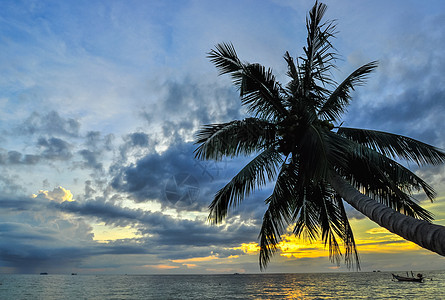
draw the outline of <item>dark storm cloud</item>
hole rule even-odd
[[[141,115],[149,124],[162,123],[164,137],[168,137],[172,132],[184,134],[193,134],[197,124],[201,125],[205,124],[230,121],[234,119],[238,119],[243,118],[240,99],[235,89],[229,84],[223,87],[214,82],[195,81],[188,77],[178,81],[169,80],[164,83],[161,88],[165,95],[162,97],[162,101],[158,101],[148,110],[143,111]]]
[[[205,124],[219,122],[223,119],[231,118],[232,119],[238,119],[242,117],[240,110],[241,107],[239,97],[235,90],[232,86],[220,87],[214,83],[208,84],[195,82],[190,78],[185,78],[182,82],[174,81],[169,81],[165,83],[164,87],[167,91],[167,95],[161,105],[162,111],[166,111],[174,115],[180,115],[183,119],[182,128],[188,129],[187,126],[191,128],[194,120],[199,120],[199,124]]]
[[[26,211],[32,208],[34,208],[38,206],[38,204],[35,200],[28,197],[22,197],[15,195],[11,195],[9,196],[4,194],[0,196],[0,206],[3,210],[14,211]]]
[[[37,142],[37,146],[41,149],[41,156],[47,159],[51,159],[66,160],[70,159],[73,155],[71,151],[72,146],[67,142],[59,138],[48,138],[40,137]]]
[[[195,145],[187,143],[180,143],[170,147],[163,153],[154,152],[146,155],[140,159],[134,164],[127,166],[114,165],[112,168],[114,175],[111,185],[115,190],[129,193],[134,197],[136,201],[141,202],[156,199],[169,201],[165,197],[165,188],[169,180],[176,175],[183,173],[190,174],[191,177],[196,179],[201,177],[199,168],[195,165],[198,163],[194,158],[193,150]]]
[[[86,168],[95,170],[96,177],[103,177],[103,170],[104,172],[103,162],[104,154],[113,150],[114,148],[113,143],[114,135],[110,134],[103,136],[101,132],[95,131],[89,131],[84,137],[83,149],[76,152],[81,156],[82,160],[81,162],[76,162],[74,166],[84,169]]]
[[[94,217],[98,218],[106,224],[110,224],[122,226],[125,226],[130,223],[133,223],[139,219],[143,213],[141,210],[136,210],[126,209],[108,202],[98,199],[100,200],[90,200],[83,203],[80,203],[76,201],[69,202],[67,201],[60,203],[52,203],[53,206],[61,211],[73,213],[80,215]]]
[[[26,143],[35,143],[37,147],[35,153],[27,154],[14,150],[0,149],[0,165],[6,165],[10,166],[19,165],[35,165],[53,160],[58,160],[67,161],[74,158],[75,156],[80,157],[82,161],[73,161],[72,167],[89,168],[103,173],[103,154],[107,151],[112,151],[114,148],[113,144],[114,136],[110,134],[103,136],[101,132],[95,131],[89,131],[84,135],[79,134],[80,123],[72,119],[63,119],[57,112],[53,111],[45,115],[41,115],[37,113],[33,113],[13,134],[18,135],[25,135],[32,134],[36,137],[26,137],[29,141]],[[76,148],[81,150],[73,152]],[[67,138],[70,139],[68,143]]]
[[[156,152],[148,154],[129,166],[122,166],[116,165],[112,167],[114,173],[111,185],[116,191],[130,194],[132,199],[141,202],[152,200],[159,200],[164,207],[171,207],[180,210],[206,210],[213,198],[215,193],[230,181],[231,177],[237,173],[248,160],[244,158],[225,160],[219,162],[198,160],[194,158],[194,151],[197,147],[192,143],[179,142],[161,153]],[[246,199],[245,203],[250,205],[240,209],[249,215],[263,209],[263,200],[267,198],[266,193],[259,191],[260,198]]]
[[[137,133],[133,133],[128,136],[130,141],[133,146],[142,147],[147,147],[149,142],[149,138],[147,134],[140,132],[135,132]]]
[[[1,175],[0,173],[0,186],[2,193],[3,198],[6,194],[11,194],[11,195],[15,194],[19,192],[22,192],[26,189],[17,181],[19,181],[17,177],[15,176],[8,175],[8,173],[4,172],[3,171]]]
[[[0,242],[0,264],[5,267],[13,268],[15,273],[38,273],[42,272],[57,273],[65,273],[69,270],[82,268],[86,259],[103,255],[107,255],[144,254],[151,253],[150,249],[142,247],[136,244],[123,244],[118,242],[107,244],[87,243],[81,246],[54,246],[50,247],[42,246],[36,246],[25,240],[16,240],[11,243],[11,240],[5,240],[10,243]],[[122,262],[115,262],[117,264],[109,263],[105,266],[101,265],[96,266],[99,268],[111,268],[120,266]],[[93,266],[89,265],[90,269]]]
[[[371,103],[360,107],[354,107],[348,116],[355,123],[359,123],[361,127],[370,128],[406,135],[423,141],[427,143],[437,144],[439,140],[443,140],[443,121],[442,119],[445,114],[445,90],[439,90],[431,91],[425,94],[416,89],[411,88],[404,91],[399,95],[393,97],[378,107],[374,108]]]
[[[20,165],[18,164],[26,165],[33,165],[37,164],[40,160],[40,156],[36,155],[28,154],[24,155],[21,153],[17,151],[4,151],[0,150],[0,165]]]
[[[0,203],[4,214],[0,223],[0,266],[10,268],[19,273],[58,272],[66,272],[66,268],[76,268],[82,265],[85,259],[106,254],[138,254],[149,253],[149,249],[135,241],[128,241],[124,244],[114,243],[109,245],[97,243],[92,240],[91,227],[79,218],[65,218],[65,215],[61,214],[55,202],[42,198],[10,197],[1,196]],[[104,205],[97,209],[102,210],[102,215],[108,218],[113,213],[104,211]],[[89,210],[91,215],[95,210],[94,205],[86,205],[85,211]],[[80,209],[72,209],[73,212]]]
[[[83,166],[99,170],[103,170],[103,164],[99,161],[101,157],[101,153],[95,152],[85,149],[80,151],[79,152],[79,153],[82,157],[84,160]]]
[[[117,226],[126,226],[130,225],[136,227],[141,234],[149,234],[149,238],[142,238],[148,243],[152,243],[161,245],[204,246],[237,246],[243,242],[256,240],[258,229],[254,226],[246,224],[239,219],[234,219],[228,220],[224,226],[213,226],[202,220],[196,220],[192,221],[188,220],[177,219],[159,212],[153,212],[136,209],[124,208],[102,200],[91,200],[84,203],[66,201],[61,203],[53,202],[51,205],[55,208],[64,212],[71,213],[81,216],[87,216],[94,217],[107,224]]]
[[[70,137],[77,137],[79,134],[80,124],[77,120],[70,118],[62,118],[57,111],[51,111],[45,114],[41,114],[37,112],[33,112],[18,128],[19,132],[26,134],[40,134],[61,136]]]
[[[121,157],[121,162],[119,163],[123,163],[127,161],[128,156],[132,156],[132,151],[135,150],[145,149],[148,150],[153,150],[153,148],[150,142],[150,138],[148,134],[143,132],[135,132],[125,135],[123,138],[124,143],[123,144],[119,146],[119,149]]]
[[[368,85],[360,88],[345,117],[345,126],[352,126],[381,130],[409,136],[444,148],[445,130],[443,119],[445,112],[445,88],[443,84],[445,80],[445,53],[434,47],[430,48],[426,51],[424,45],[441,45],[445,43],[445,35],[442,29],[445,24],[444,18],[423,19],[422,25],[398,37],[397,48],[390,44],[394,41],[388,41],[391,46],[382,48],[379,66],[374,74],[372,74]]]
[[[70,270],[81,268],[86,259],[103,255],[107,255],[144,254],[151,253],[150,249],[142,247],[137,244],[117,242],[106,244],[100,244],[91,242],[76,246],[36,246],[29,242],[36,238],[31,234],[29,234],[30,241],[24,235],[19,238],[9,237],[3,236],[0,230],[0,235],[5,242],[0,242],[0,264],[5,267],[13,268],[15,273],[39,273],[43,271],[51,273],[64,273]],[[118,267],[121,263],[111,264],[99,267],[104,268]]]
[[[74,267],[80,263],[82,259],[86,257],[84,253],[75,248],[49,248],[34,246],[27,243],[15,243],[13,248],[0,242],[0,261],[3,266],[13,268],[15,273],[38,273],[43,271],[48,272],[55,272]]]
[[[91,150],[102,151],[109,151],[113,150],[113,146],[114,136],[113,134],[108,134],[104,136],[103,136],[101,132],[97,131],[88,131],[85,136],[84,138],[86,147]]]
[[[27,224],[19,223],[9,223],[5,222],[0,224],[0,235],[3,240],[21,240],[30,243],[38,241],[48,242],[50,241],[54,241],[54,237],[51,235],[52,231],[35,230],[31,230],[31,226]]]
[[[203,224],[195,221],[179,220],[175,220],[156,230],[156,233],[160,235],[155,239],[164,245],[183,245],[200,247],[198,246],[213,246],[234,247],[247,242],[256,241],[258,233],[258,228],[238,222],[234,223],[230,223],[220,227],[211,226],[208,224]],[[148,233],[150,233],[150,227],[147,227]]]

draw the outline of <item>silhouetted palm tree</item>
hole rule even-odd
[[[436,194],[428,184],[394,159],[400,158],[420,165],[431,164],[435,165],[445,162],[445,153],[434,147],[407,137],[378,131],[339,127],[334,127],[350,102],[350,92],[357,86],[363,84],[369,73],[377,67],[377,62],[373,61],[358,68],[339,84],[332,79],[331,73],[336,57],[329,39],[335,34],[335,24],[331,22],[322,23],[322,18],[326,10],[326,5],[316,2],[306,19],[308,36],[303,56],[295,61],[286,51],[284,58],[288,66],[289,83],[284,87],[276,80],[271,70],[257,63],[252,64],[240,61],[233,46],[227,43],[219,44],[209,53],[209,57],[222,74],[230,74],[234,84],[239,90],[242,103],[253,117],[221,124],[206,125],[197,134],[196,158],[218,160],[225,156],[256,155],[227,185],[217,192],[211,205],[209,219],[218,224],[226,217],[229,206],[236,206],[256,189],[271,181],[276,181],[271,195],[265,201],[267,206],[259,236],[260,242],[260,268],[266,266],[289,225],[293,225],[293,234],[312,240],[321,238],[329,248],[330,259],[338,263],[343,254],[347,265],[359,264],[354,239],[342,199],[389,231],[430,250],[445,256],[445,227],[431,224],[432,214],[418,205],[417,201],[412,197],[413,192],[423,191],[432,201]],[[342,255],[339,241],[343,242],[345,250]]]

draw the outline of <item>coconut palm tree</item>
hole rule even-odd
[[[214,223],[221,223],[227,215],[229,207],[234,207],[255,190],[270,182],[276,183],[265,203],[267,205],[259,235],[260,254],[259,258],[261,270],[265,267],[276,250],[281,237],[292,225],[294,235],[313,241],[320,238],[328,248],[330,259],[338,264],[343,257],[348,267],[359,264],[353,233],[347,217],[344,201],[379,225],[404,238],[441,255],[445,255],[445,227],[432,224],[432,214],[419,205],[413,194],[422,191],[432,201],[435,196],[433,188],[411,171],[401,164],[401,160],[411,161],[420,166],[427,164],[437,165],[445,162],[445,153],[434,147],[408,137],[379,131],[333,126],[340,123],[340,118],[350,102],[353,89],[364,83],[367,77],[377,66],[377,62],[373,61],[358,68],[339,84],[334,81],[330,72],[334,67],[336,54],[330,41],[335,32],[335,23],[321,21],[326,9],[326,5],[316,2],[306,18],[307,34],[307,45],[303,48],[304,54],[295,60],[287,51],[284,56],[288,69],[289,82],[283,87],[276,79],[271,70],[257,63],[248,63],[240,61],[232,44],[228,43],[219,44],[209,52],[209,57],[222,74],[229,74],[239,91],[242,104],[246,107],[250,117],[226,123],[203,126],[197,134],[195,155],[198,159],[214,160],[241,155],[253,156],[252,160],[226,185],[217,192],[210,206],[209,219]]]

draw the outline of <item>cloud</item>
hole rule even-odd
[[[33,112],[18,128],[18,131],[23,134],[33,135],[36,134],[42,134],[50,136],[75,137],[79,136],[80,123],[76,119],[70,118],[65,119],[60,116],[58,112],[54,111],[51,111],[47,113],[42,115],[37,112]]]
[[[168,199],[165,195],[166,186],[171,177],[185,172],[190,174],[190,178],[196,181],[197,188],[199,188],[199,184],[196,180],[199,171],[196,167],[197,162],[193,158],[193,152],[194,146],[191,144],[179,144],[172,146],[162,153],[153,152],[148,154],[129,166],[114,165],[111,169],[113,170],[113,177],[111,186],[118,191],[130,193],[136,201],[141,202],[158,199],[164,204],[168,206]],[[193,203],[181,203],[187,206]],[[180,203],[174,203],[179,205]]]
[[[91,151],[86,149],[82,149],[84,150],[79,151],[79,153],[82,157],[84,159],[84,163],[83,166],[95,169],[102,170],[103,168],[103,164],[99,162],[100,157],[100,153]]]
[[[53,189],[53,191],[48,191],[40,190],[38,194],[36,194],[32,195],[33,198],[44,199],[61,203],[65,201],[74,201],[73,196],[73,194],[68,190],[60,186],[58,187]]]
[[[33,209],[33,207],[38,206],[38,202],[37,204],[36,201],[29,197],[21,197],[14,194],[12,195],[7,195],[3,194],[0,198],[0,206],[4,212],[25,211],[27,211]]]
[[[43,158],[49,159],[66,160],[70,159],[73,155],[71,152],[72,146],[67,142],[61,139],[52,137],[48,139],[42,137],[38,139],[37,146],[41,149],[41,154]]]
[[[305,38],[304,16],[312,4],[285,0],[258,4],[236,1],[213,3],[202,1],[187,1],[180,4],[132,2],[129,6],[114,1],[106,4],[84,1],[83,5],[37,2],[29,6],[19,2],[7,6],[0,13],[3,42],[0,46],[3,75],[0,79],[0,120],[1,144],[0,204],[1,262],[21,272],[78,268],[102,270],[134,270],[141,262],[158,270],[174,264],[171,260],[179,260],[200,272],[208,269],[223,270],[215,263],[223,263],[227,270],[242,267],[254,271],[258,270],[257,257],[244,254],[239,245],[256,241],[271,185],[259,190],[230,212],[226,222],[218,227],[206,223],[207,208],[214,196],[250,158],[229,159],[218,163],[194,160],[194,134],[201,125],[245,118],[237,93],[227,76],[217,77],[217,71],[205,55],[218,42],[233,41],[241,59],[272,67],[280,81],[287,69],[282,54],[288,49],[294,56],[301,54]],[[367,85],[358,89],[344,125],[371,128],[405,134],[439,146],[444,146],[445,135],[442,124],[444,57],[440,47],[425,49],[425,45],[439,45],[444,41],[443,18],[436,6],[388,4],[381,1],[366,4],[342,1],[329,6],[328,17],[338,18],[341,32],[334,43],[346,59],[339,64],[347,70],[373,59],[380,59],[380,66]],[[137,235],[100,244],[92,236],[98,222],[111,230],[115,227],[130,228]],[[296,264],[309,268],[328,265],[315,260],[288,260],[278,257],[276,271],[294,271]],[[442,168],[429,168],[417,171],[438,186],[443,183]],[[208,262],[192,262],[195,257],[219,257]],[[364,218],[354,211],[350,218]],[[239,255],[238,259],[229,262],[230,255]],[[186,267],[182,265],[173,271],[185,271]],[[397,15],[384,13],[397,10]],[[373,23],[372,28],[360,25]]]
[[[424,45],[431,45],[445,41],[445,34],[438,26],[445,23],[438,15],[422,15],[422,17],[416,18],[416,22],[409,22],[399,23],[390,29],[395,34],[379,36],[382,46],[377,50],[372,59],[379,59],[379,66],[375,73],[370,76],[369,82],[366,86],[358,88],[348,112],[345,116],[345,126],[353,126],[371,128],[406,135],[440,147],[444,147],[445,131],[441,117],[445,112],[445,104],[442,100],[445,96],[445,90],[441,82],[445,81],[445,54],[433,47],[430,51],[424,51]],[[405,13],[415,15],[419,12],[411,11],[412,7],[408,7]],[[347,58],[353,63],[354,56]],[[406,25],[410,30],[401,27]]]
[[[17,151],[11,150],[13,151],[6,151],[2,149],[0,149],[0,165],[34,165],[38,163],[40,161],[41,157],[37,155],[29,154],[24,155],[21,153]]]
[[[0,174],[0,186],[3,195],[15,195],[24,191],[25,190],[24,186],[23,186],[19,176],[15,175],[10,175],[5,169],[3,173],[4,174]]]
[[[160,212],[145,211],[141,209],[133,209],[122,207],[112,203],[99,199],[95,200],[90,200],[83,203],[76,201],[71,202],[53,203],[51,206],[65,213],[71,213],[80,216],[85,216],[96,218],[105,224],[124,227],[129,225],[135,227],[138,231],[142,239],[151,244],[203,247],[204,246],[233,246],[238,245],[247,239],[256,239],[257,232],[258,228],[247,223],[238,218],[231,219],[223,226],[211,226],[207,223],[205,218],[192,220],[175,218]]]
[[[78,218],[70,218],[52,209],[48,206],[51,202],[70,201],[72,197],[71,193],[60,186],[52,191],[42,191],[33,198],[29,197],[0,197],[0,202],[2,206],[0,228],[0,265],[11,268],[16,272],[31,273],[52,270],[62,270],[80,263],[82,259],[90,255],[93,235],[91,226],[82,219]]]

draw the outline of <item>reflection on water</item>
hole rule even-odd
[[[234,275],[83,275],[74,276],[68,275],[0,275],[0,299],[353,299],[445,299],[445,271],[440,271],[422,273],[427,277],[425,283],[399,282],[394,282],[390,272],[366,273],[358,272],[342,273],[306,274],[266,274]]]

